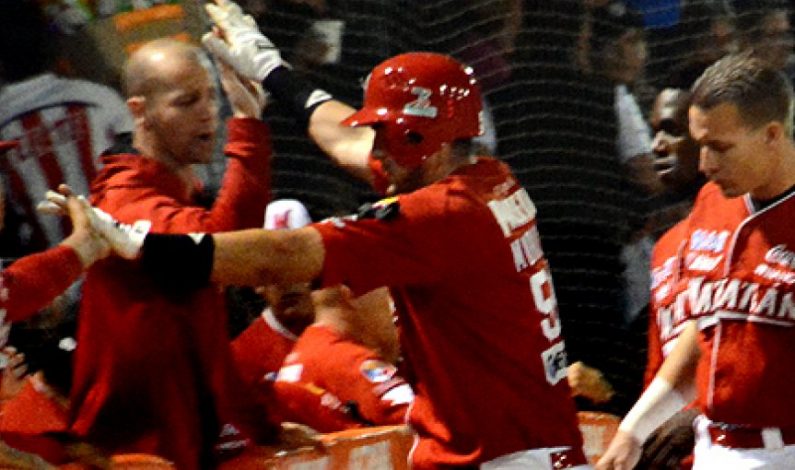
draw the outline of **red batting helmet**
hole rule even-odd
[[[367,81],[363,107],[341,123],[350,126],[372,126],[381,123],[384,127],[386,149],[398,164],[407,168],[417,167],[427,158],[441,149],[442,145],[460,139],[471,138],[481,134],[480,114],[482,107],[480,91],[472,70],[446,55],[423,52],[416,52],[399,55],[385,61],[374,68]]]

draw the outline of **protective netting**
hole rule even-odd
[[[273,0],[265,3],[248,0],[249,7],[255,12],[262,28],[284,52],[284,56],[313,81],[352,105],[361,104],[361,82],[371,67],[391,55],[412,50],[428,50],[447,53],[472,66],[481,83],[495,132],[483,142],[510,165],[537,205],[539,229],[552,269],[571,362],[579,359],[602,370],[620,394],[606,409],[622,413],[638,393],[645,356],[645,315],[629,322],[625,319],[623,265],[619,256],[622,247],[636,237],[654,203],[631,182],[616,150],[615,80],[603,69],[607,65],[593,55],[603,42],[617,39],[616,30],[631,25],[630,19],[595,13],[593,8],[617,8],[612,2],[593,0],[369,0],[309,1]],[[743,43],[761,45],[762,39],[785,41],[786,36],[768,31],[758,19],[769,10],[787,8],[786,2],[698,0],[648,1],[629,1],[644,14],[634,17],[645,31],[648,54],[645,71],[631,86],[643,112],[647,114],[657,90],[668,85],[687,87],[708,62]],[[316,219],[351,210],[375,194],[333,166],[305,136],[305,128],[278,105],[271,107],[268,118],[275,132],[275,197],[295,197],[305,202]],[[339,54],[329,60],[329,48]]]

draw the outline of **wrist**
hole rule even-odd
[[[631,435],[641,444],[660,426],[676,413],[686,406],[687,402],[680,393],[676,390],[665,380],[658,377],[654,379],[619,425],[619,430]]]
[[[334,98],[324,90],[315,87],[307,81],[301,78],[286,66],[282,65],[274,69],[267,75],[262,84],[277,100],[288,104],[294,115],[306,125],[314,110],[321,104]]]
[[[74,251],[84,270],[89,267],[95,262],[103,258],[107,255],[108,249],[107,244],[102,240],[87,234],[72,234],[63,240],[61,244],[70,248]]]

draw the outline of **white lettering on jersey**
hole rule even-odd
[[[691,252],[688,256],[687,269],[694,271],[709,272],[715,269],[723,259],[723,255],[715,256],[711,256],[702,254],[696,255]]]
[[[784,326],[795,326],[795,304],[792,292],[782,292],[775,286],[769,287],[754,283],[731,278],[705,282],[704,278],[698,278],[690,279],[688,286],[688,299],[693,317],[716,315],[720,318],[760,322]]]
[[[543,253],[538,232],[537,227],[533,226],[522,235],[511,243],[511,248],[516,271],[519,272],[533,265],[543,257]]]
[[[759,276],[776,282],[782,282],[787,284],[791,284],[795,283],[795,272],[788,270],[777,269],[766,264],[762,263],[755,268],[754,273]]]
[[[721,253],[730,234],[729,230],[719,231],[698,229],[693,232],[690,238],[690,251],[707,251],[715,253]]]
[[[662,265],[653,269],[651,275],[651,289],[655,289],[674,274],[674,269],[677,257],[673,256],[666,259]]]
[[[771,264],[778,264],[786,268],[795,269],[795,253],[786,249],[786,245],[780,244],[768,250],[765,256],[765,261]]]
[[[536,213],[536,209],[532,201],[526,191],[523,188],[502,199],[496,199],[489,202],[488,206],[501,228],[505,237],[509,237],[514,230],[532,221],[535,217]]]
[[[560,324],[557,313],[557,303],[552,284],[552,280],[546,268],[537,272],[531,276],[530,281],[531,290],[536,308],[545,318],[541,321],[542,331],[544,335],[548,340],[552,341],[559,337],[561,332]]]
[[[530,286],[536,309],[542,315],[541,326],[542,333],[553,344],[541,353],[542,362],[547,380],[551,385],[557,384],[562,378],[566,377],[567,359],[563,341],[557,341],[561,334],[561,327],[557,309],[557,303],[551,278],[547,267],[530,276]]]
[[[403,109],[403,113],[407,115],[431,118],[436,118],[438,113],[438,109],[430,103],[430,99],[432,92],[430,89],[422,87],[412,87],[411,93],[418,97],[416,100],[406,103]]]

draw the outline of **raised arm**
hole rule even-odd
[[[277,47],[260,32],[254,20],[243,12],[238,5],[228,0],[216,0],[215,4],[206,5],[207,12],[217,27],[217,31],[206,35],[203,40],[206,47],[220,60],[230,65],[240,74],[263,85],[276,99],[289,105],[297,119],[307,125],[308,136],[339,166],[362,180],[372,183],[373,177],[367,164],[375,133],[369,128],[352,128],[340,125],[341,121],[355,111],[352,107],[335,99],[325,91],[315,87],[295,74],[283,60]]]

